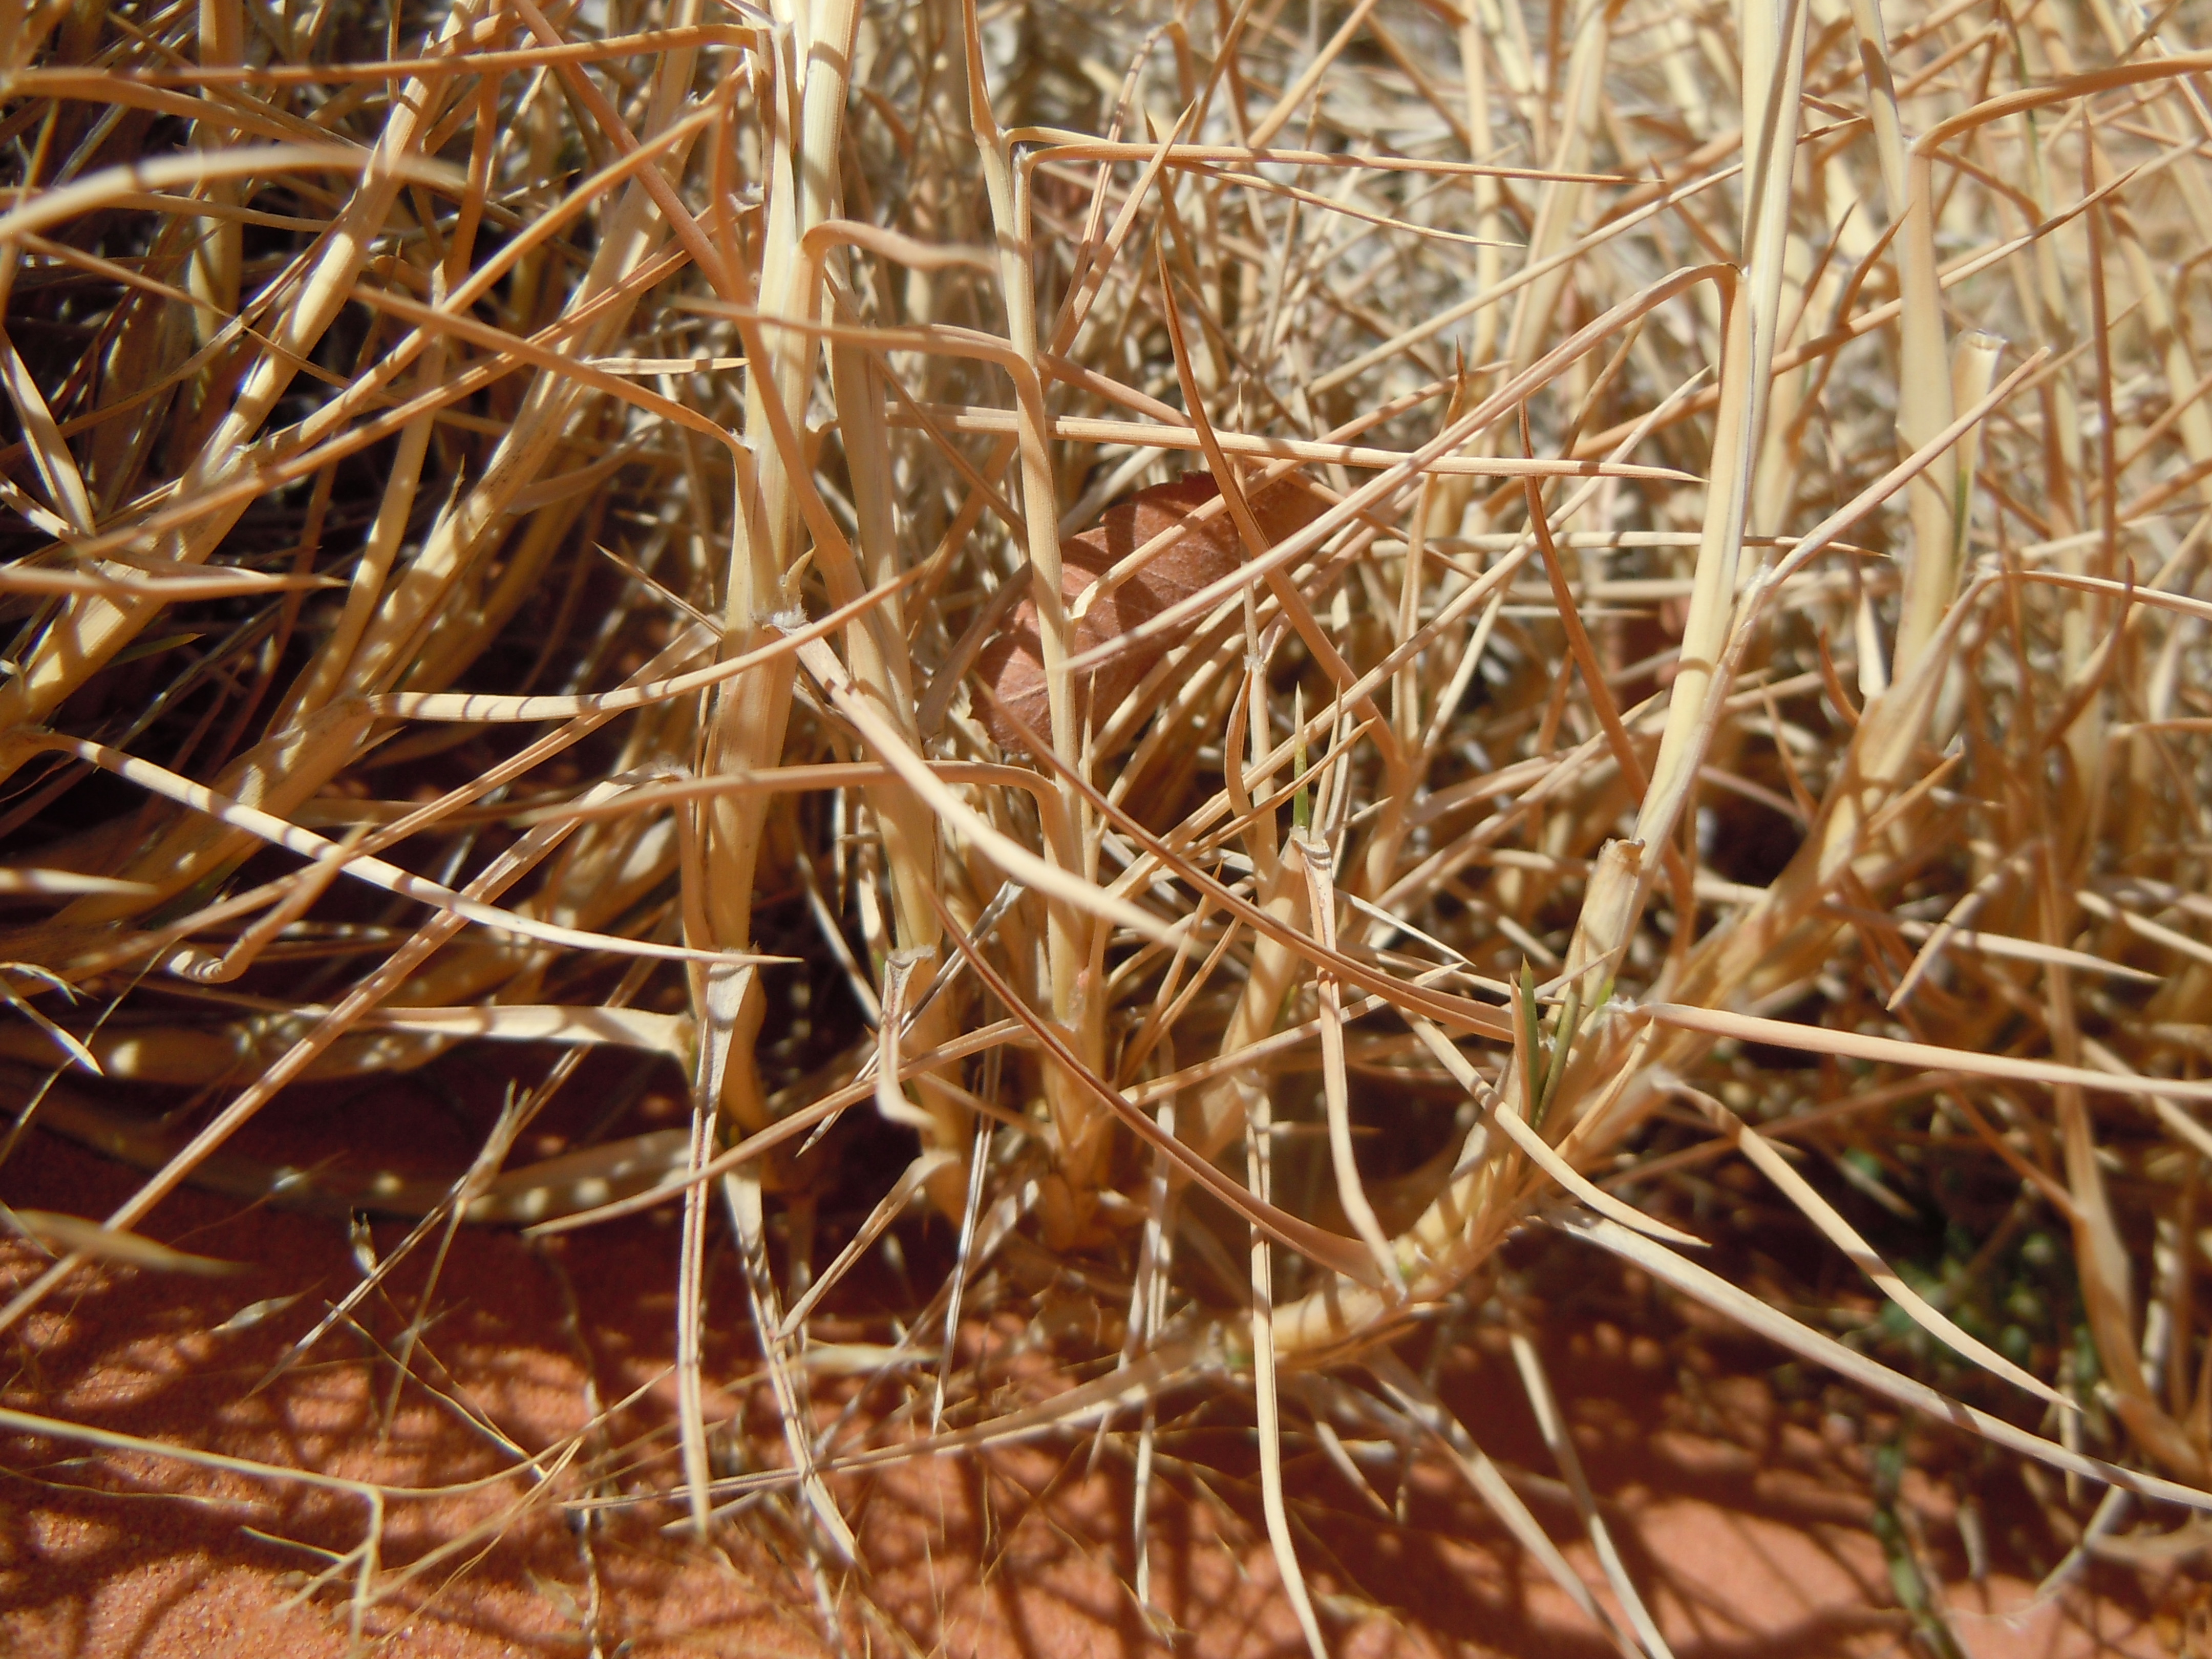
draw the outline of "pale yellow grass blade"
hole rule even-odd
[[[1838,1211],[1809,1184],[1768,1141],[1711,1096],[1677,1083],[1668,1091],[1695,1103],[1714,1126],[1869,1278],[1922,1328],[1965,1357],[2063,1410],[2079,1410],[2078,1404],[1972,1336],[1901,1279]]]
[[[80,1217],[34,1209],[20,1209],[0,1206],[0,1219],[37,1243],[112,1265],[207,1277],[234,1274],[250,1270],[248,1265],[182,1252],[134,1232],[109,1229]]]
[[[1786,1316],[1726,1280],[1603,1217],[1557,1217],[1553,1224],[1644,1268],[1656,1279],[1737,1320],[1749,1328],[1870,1390],[1922,1413],[2060,1469],[2138,1494],[2212,1512],[2212,1494],[2075,1452],[1958,1401],[1902,1375]]]

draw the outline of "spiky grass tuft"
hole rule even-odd
[[[571,1231],[653,1205],[679,1205],[675,1461],[629,1463],[591,1428],[513,1467],[566,1503],[666,1501],[711,1534],[732,1502],[782,1493],[833,1632],[862,1472],[891,1460],[1091,1426],[1130,1443],[1139,1595],[1162,1395],[1249,1378],[1268,1532],[1308,1644],[1326,1646],[1283,1495],[1282,1437],[1350,1410],[1443,1455],[1626,1652],[1666,1646],[1598,1516],[1533,1344],[1514,1356],[1607,1571],[1609,1612],[1400,1351],[1434,1310],[1491,1297],[1504,1241],[1547,1222],[1892,1399],[2110,1488],[2212,1509],[2212,1351],[2196,1284],[2209,974],[2203,562],[2212,507],[2203,251],[2212,245],[2212,83],[2191,8],[1752,1],[1725,13],[1638,0],[1188,9],[468,0],[436,11],[33,7],[0,29],[9,202],[0,221],[9,639],[0,693],[8,1058],[16,1122],[87,1138],[153,1170],[103,1228],[29,1223],[56,1255],[0,1308],[13,1341],[86,1273],[195,1262],[137,1235],[181,1183],[241,1176],[224,1143],[334,1079],[512,1079],[475,1167],[428,1195],[330,1170],[291,1194],[425,1217],[294,1350],[301,1359],[418,1248],[440,1262],[465,1218]],[[1959,1403],[1703,1267],[1687,1166],[1740,1154],[1953,1364]],[[1988,1317],[1972,1284],[1916,1285],[1782,1148],[2002,1251],[2030,1213],[2070,1237],[2086,1347]],[[942,1284],[914,1286],[855,1412],[824,1425],[810,1382],[818,1312],[918,1207],[958,1242]],[[963,1323],[1054,1282],[1097,1300],[1090,1382],[1012,1410],[953,1354]],[[690,1124],[504,1172],[522,1135],[605,1048],[684,1083]],[[780,1431],[770,1474],[717,1468],[706,1291],[716,1252],[734,1252]],[[232,1474],[343,1489],[374,1512],[350,1575],[357,1625],[384,1595],[383,1513],[415,1492],[233,1459]],[[1135,544],[1061,557],[1111,501],[1201,471]],[[73,1444],[122,1445],[31,1394],[6,1422]],[[435,1265],[384,1359],[398,1389],[435,1310]],[[869,1179],[808,1151],[833,1123]]]

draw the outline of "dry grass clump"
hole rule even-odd
[[[2102,0],[1680,7],[1648,0],[1093,7],[477,1],[422,10],[202,3],[19,9],[5,28],[5,605],[6,1053],[15,1121],[99,1141],[155,1171],[101,1224],[28,1218],[58,1258],[0,1310],[8,1329],[103,1262],[180,1265],[136,1231],[196,1174],[252,1187],[223,1144],[312,1082],[397,1072],[512,1079],[475,1167],[422,1192],[330,1167],[291,1194],[426,1217],[311,1338],[462,1218],[574,1230],[653,1204],[682,1206],[676,1456],[562,1473],[559,1503],[668,1501],[706,1529],[732,1499],[780,1490],[824,1571],[851,1559],[848,1475],[927,1450],[1109,1427],[1135,1463],[1138,1596],[1162,1395],[1249,1378],[1273,1547],[1317,1653],[1279,1470],[1284,1437],[1358,1421],[1451,1461],[1626,1652],[1666,1650],[1559,1439],[1613,1587],[1601,1604],[1398,1348],[1440,1309],[1482,1300],[1502,1242],[1537,1223],[1564,1230],[1876,1392],[2112,1490],[2212,1508],[2212,1351],[2197,1291],[2208,1042],[2205,561],[2212,484],[2203,252],[2212,246],[2212,64],[2194,9]],[[1938,1344],[1972,1409],[1700,1266],[1698,1164],[1741,1156]],[[916,1206],[957,1240],[954,1269],[884,1332],[866,1415],[812,1414],[810,1320]],[[1087,1380],[1010,1416],[950,1354],[961,1320],[1056,1283],[1097,1300]],[[690,1091],[690,1127],[581,1146],[549,1170],[509,1157],[532,1118],[605,1048]],[[750,1319],[786,1431],[754,1474],[719,1473],[702,1398],[702,1288],[714,1251],[739,1258],[712,1316]],[[1951,1280],[1881,1257],[1830,1178],[1966,1231]],[[2034,1231],[2070,1237],[2081,1321],[2006,1313],[1989,1291]],[[68,1443],[81,1430],[29,1403],[4,1420]],[[1109,502],[1201,472],[1085,536]],[[339,1565],[372,1601],[374,1552]]]

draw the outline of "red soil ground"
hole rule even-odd
[[[465,1231],[450,1257],[416,1373],[384,1425],[391,1368],[370,1352],[404,1325],[392,1303],[377,1303],[270,1387],[249,1390],[359,1273],[343,1225],[184,1192],[156,1212],[149,1235],[248,1268],[221,1279],[106,1269],[81,1276],[1,1344],[0,1405],[150,1440],[398,1485],[452,1486],[561,1440],[586,1421],[587,1386],[605,1401],[644,1390],[609,1432],[657,1462],[620,1481],[672,1485],[672,1222],[652,1216],[535,1249],[507,1231]],[[1914,1640],[1872,1529],[1865,1443],[1886,1427],[1826,1396],[1787,1400],[1768,1381],[1777,1355],[1660,1308],[1647,1317],[1559,1319],[1547,1353],[1596,1489],[1668,1637],[1683,1659],[1930,1652]],[[1156,1601],[1182,1630],[1170,1646],[1132,1596],[1127,1462],[1054,1442],[840,1486],[867,1569],[819,1588],[839,1608],[850,1652],[1290,1657],[1301,1651],[1249,1482],[1249,1421],[1218,1409],[1184,1420],[1152,1521]],[[361,1498],[209,1471],[146,1454],[18,1434],[0,1445],[0,1651],[22,1659],[343,1655],[349,1647],[347,1564],[318,1590],[308,1581],[362,1546],[370,1520]],[[550,1501],[580,1490],[570,1476],[389,1504],[380,1533],[380,1595],[362,1631],[375,1650],[455,1656],[825,1652],[817,1585],[790,1527],[762,1508],[699,1544],[665,1504],[617,1511],[580,1530]],[[1401,1520],[1358,1492],[1317,1455],[1298,1455],[1291,1466],[1300,1547],[1334,1651],[1346,1656],[1488,1654],[1600,1659],[1610,1648],[1445,1468],[1425,1457],[1407,1480]],[[2183,1573],[2150,1579],[2096,1564],[2061,1597],[2032,1607],[2033,1574],[2058,1546],[2014,1469],[1998,1464],[1977,1486],[1995,1567],[1970,1581],[1955,1510],[1972,1449],[1917,1442],[1899,1510],[1942,1577],[1956,1635],[1974,1657],[2200,1651],[2212,1600]],[[1442,1391],[1493,1455],[1528,1471],[1552,1472],[1506,1358],[1477,1335],[1443,1366]],[[27,1136],[0,1176],[9,1204],[98,1216],[129,1194],[131,1173],[44,1135]],[[733,1274],[713,1285],[709,1377],[744,1377],[754,1358]],[[1591,1583],[1598,1568],[1555,1484],[1526,1481],[1533,1509]],[[763,1389],[708,1390],[709,1419],[745,1407],[758,1429],[773,1424]],[[33,1245],[0,1243],[0,1285],[17,1289],[44,1264]],[[216,1330],[249,1304],[306,1291],[250,1329]],[[1009,1342],[1024,1322],[1005,1315],[969,1340]],[[1396,1497],[1395,1464],[1369,1470],[1385,1499]]]

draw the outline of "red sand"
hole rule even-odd
[[[146,1231],[195,1252],[257,1265],[216,1280],[106,1269],[76,1279],[5,1342],[5,1406],[147,1439],[390,1484],[452,1486],[554,1443],[584,1421],[586,1367],[603,1401],[653,1384],[611,1432],[659,1462],[617,1484],[673,1484],[666,1368],[672,1345],[673,1225],[661,1216],[577,1235],[541,1254],[509,1232],[465,1231],[455,1244],[420,1362],[389,1430],[378,1428],[392,1370],[343,1328],[271,1387],[248,1396],[271,1362],[360,1276],[342,1225],[182,1193],[159,1209]],[[1783,1409],[1749,1364],[1702,1379],[1651,1337],[1595,1325],[1550,1351],[1593,1480],[1679,1655],[1917,1654],[1872,1533],[1862,1455],[1839,1418],[1812,1429]],[[338,1656],[348,1650],[349,1563],[303,1598],[306,1580],[362,1545],[369,1517],[362,1498],[207,1471],[154,1456],[19,1436],[0,1440],[0,1652],[18,1656]],[[380,1534],[380,1595],[363,1628],[380,1651],[455,1656],[780,1654],[826,1651],[816,1583],[789,1527],[755,1510],[704,1545],[665,1528],[668,1506],[623,1511],[580,1531],[548,1500],[580,1489],[567,1474],[532,1488],[513,1478],[471,1493],[390,1502]],[[1128,1468],[1111,1455],[1086,1477],[1084,1449],[1042,1444],[956,1463],[915,1466],[837,1488],[867,1568],[831,1583],[852,1652],[1128,1656],[1166,1650],[1130,1594]],[[1402,1526],[1379,1514],[1316,1455],[1291,1464],[1300,1548],[1336,1654],[1607,1655],[1609,1647],[1440,1466],[1417,1465]],[[1173,1650],[1198,1656],[1293,1656],[1299,1648],[1231,1430],[1177,1441],[1191,1464],[1168,1466],[1152,1521],[1156,1600],[1188,1633]],[[2059,1602],[2014,1620],[2031,1587],[2012,1571],[1967,1584],[1946,1485],[1910,1478],[1905,1503],[1944,1573],[1954,1627],[1973,1656],[2170,1652],[2185,1620],[2149,1617],[2154,1598],[2203,1626],[2196,1586],[2146,1587],[2106,1566]],[[131,1172],[34,1134],[0,1175],[9,1203],[98,1216],[129,1194]],[[1500,1460],[1548,1473],[1508,1362],[1475,1344],[1444,1375],[1446,1395]],[[744,1376],[754,1355],[733,1273],[714,1282],[708,1376]],[[43,1264],[28,1244],[0,1243],[0,1282],[16,1289]],[[210,1334],[248,1304],[308,1290],[252,1329]],[[1537,1489],[1533,1506],[1558,1539],[1580,1538],[1572,1511]],[[388,1303],[363,1310],[365,1327],[388,1342],[404,1322]],[[744,1401],[757,1431],[773,1423],[763,1389]],[[560,1273],[572,1281],[580,1319],[568,1326]],[[1571,1541],[1568,1555],[1595,1583],[1591,1552]],[[710,1389],[709,1419],[740,1402]],[[1994,1536],[2025,1516],[1989,1514]]]

